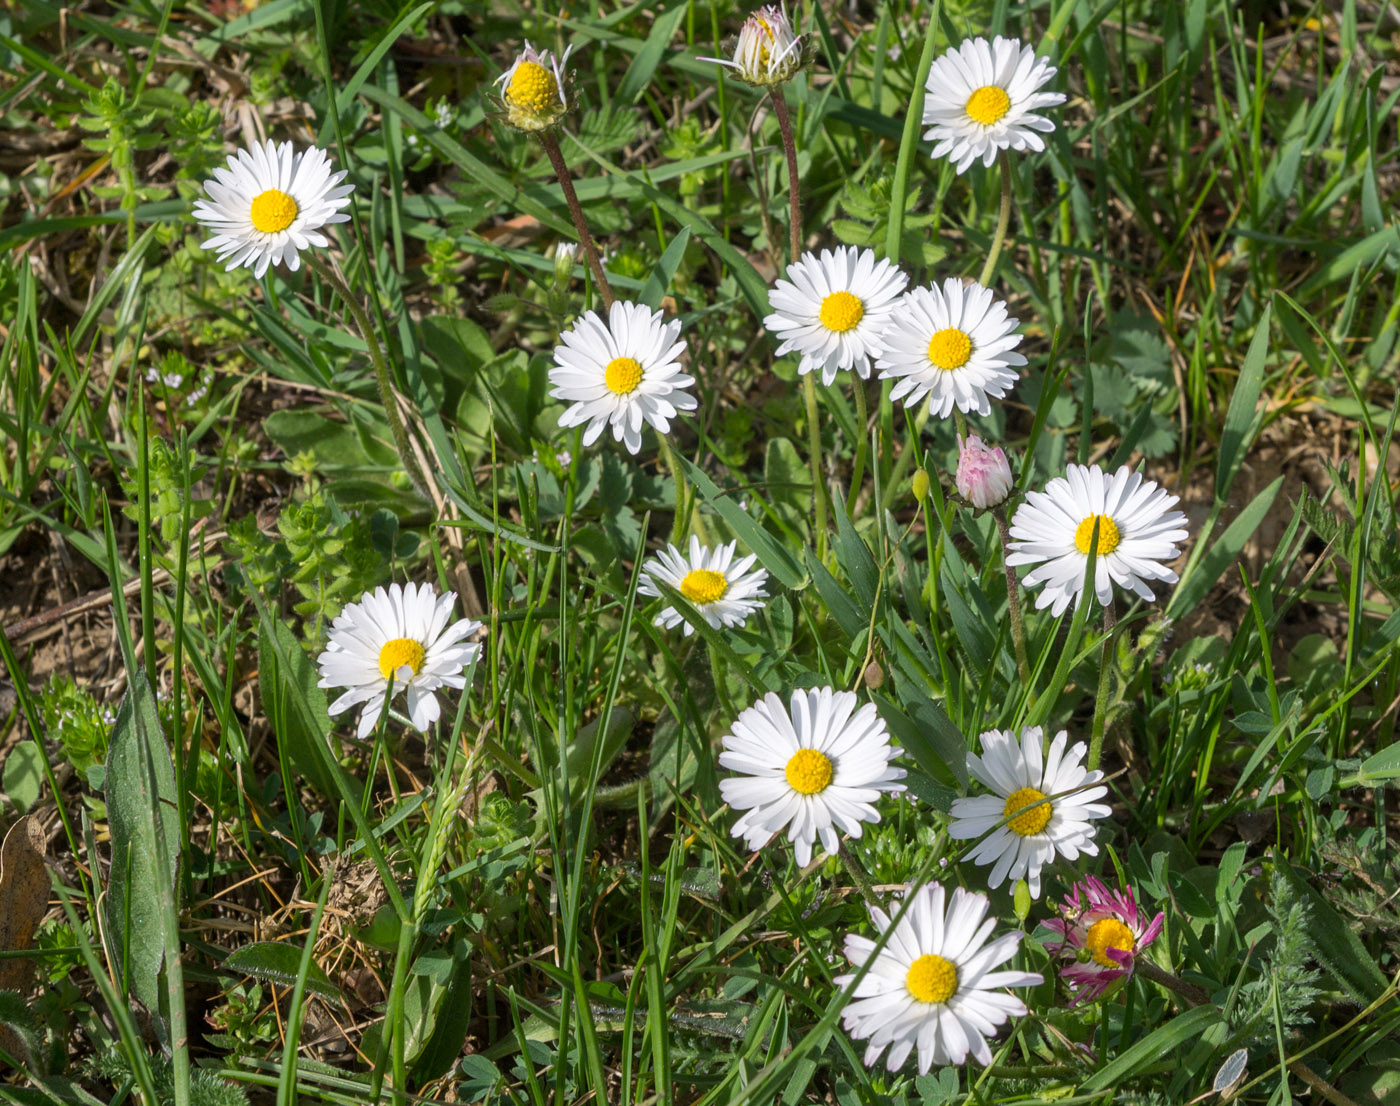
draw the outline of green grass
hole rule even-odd
[[[1397,551],[1397,46],[1367,5],[1089,2],[799,5],[814,63],[789,85],[806,247],[858,244],[897,259],[916,284],[979,275],[994,242],[1000,174],[934,162],[907,114],[931,59],[967,37],[1005,32],[1052,56],[1067,100],[1045,152],[1013,159],[1010,233],[993,279],[1025,333],[1021,383],[971,428],[1010,453],[1019,497],[1077,463],[1131,464],[1182,496],[1192,537],[1158,601],[1048,616],[1022,587],[1030,680],[1019,675],[997,527],[955,496],[956,427],[869,390],[866,426],[848,378],[816,391],[830,526],[817,533],[802,382],[762,326],[771,283],[787,260],[789,175],[769,102],[710,62],[746,14],[726,4],[539,9],[465,2],[361,6],[274,0],[242,5],[22,6],[0,22],[0,540],[4,663],[16,698],[0,737],[4,821],[37,815],[49,833],[53,908],[36,936],[0,950],[0,1098],[9,1103],[409,1102],[1176,1103],[1206,1097],[1227,1058],[1246,1050],[1239,1102],[1391,1102],[1397,1084],[1396,723],[1400,684],[1400,555]],[[856,878],[832,856],[800,870],[783,841],[749,855],[720,796],[719,738],[759,696],[830,684],[877,704],[911,784],[849,848],[877,896],[933,879],[985,891],[986,874],[945,831],[979,733],[1034,724],[1103,744],[1114,815],[1099,828],[1100,855],[1051,867],[1038,902],[991,892],[996,928],[1031,932],[1014,964],[1047,977],[993,1041],[992,1065],[888,1073],[840,1028],[845,935],[873,933]],[[682,319],[699,409],[676,423],[673,466],[648,431],[639,456],[560,428],[547,377],[558,335],[599,298],[582,257],[560,271],[551,250],[576,232],[540,142],[508,128],[491,85],[526,39],[572,54],[571,109],[558,139],[616,292]],[[315,682],[330,619],[388,581],[431,581],[485,626],[481,657],[427,740],[393,719],[361,744]],[[364,304],[370,336],[315,269],[223,272],[188,212],[200,184],[259,121],[269,137],[325,147],[356,186],[352,217],[325,252]],[[1129,883],[1166,929],[1146,955],[1202,1002],[1139,974],[1100,1003],[1071,1007],[1041,921],[1079,873]],[[742,629],[662,630],[637,585],[648,553],[695,530],[758,555],[772,598]],[[400,459],[370,358],[381,347],[431,488],[415,489]]]

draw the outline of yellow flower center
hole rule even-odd
[[[803,795],[810,795],[820,793],[831,783],[833,776],[832,762],[822,753],[814,749],[802,748],[788,762],[785,772],[787,781],[793,790]]]
[[[728,589],[728,581],[722,573],[705,569],[696,569],[687,574],[680,583],[680,592],[691,602],[700,605],[706,605],[717,601],[725,595]]]
[[[269,189],[261,193],[253,199],[250,212],[251,221],[258,231],[266,233],[278,233],[288,228],[296,218],[299,210],[297,203],[291,196],[277,189]]]
[[[915,1000],[924,1003],[943,1003],[952,997],[958,987],[958,975],[956,966],[945,958],[932,954],[925,954],[912,963],[906,976],[906,988]]]
[[[610,361],[605,369],[605,383],[609,390],[618,395],[628,395],[637,388],[643,378],[643,368],[639,362],[629,357],[619,357]]]
[[[1120,545],[1122,535],[1111,517],[1104,515],[1089,515],[1077,526],[1075,534],[1075,543],[1078,550],[1087,556],[1092,545],[1095,520],[1099,520],[1098,552],[1100,556],[1111,553]]]
[[[1107,955],[1105,950],[1110,948],[1129,953],[1134,951],[1135,941],[1132,932],[1126,925],[1114,918],[1105,918],[1091,924],[1085,939],[1085,946],[1092,954],[1093,962],[1109,968],[1118,968],[1122,966]]]
[[[536,62],[522,61],[515,70],[505,94],[505,99],[514,107],[535,115],[542,115],[560,106],[557,81],[550,70]]]
[[[753,18],[767,37],[768,43],[760,43],[760,64],[765,70],[768,66],[771,58],[771,51],[770,44],[776,39],[771,26],[761,15],[755,14]]]
[[[1052,817],[1052,803],[1043,802],[1046,798],[1044,793],[1034,788],[1022,788],[1010,793],[1004,807],[1003,816],[1009,820],[1008,825],[1011,830],[1024,837],[1040,833],[1046,826]]]
[[[950,371],[963,367],[970,358],[972,351],[972,343],[969,335],[957,328],[950,327],[937,331],[930,339],[927,352],[931,362],[940,369]]]
[[[1003,118],[1009,110],[1011,105],[1009,96],[1003,88],[993,85],[977,88],[969,98],[966,105],[966,113],[973,121],[984,126],[991,126]]]
[[[861,299],[846,291],[839,291],[827,295],[822,302],[820,313],[820,321],[827,329],[838,332],[845,332],[855,327],[864,316],[864,307]]]
[[[400,638],[388,641],[380,650],[378,666],[383,678],[388,679],[396,674],[400,668],[407,665],[415,677],[420,670],[425,658],[425,651],[422,645],[412,639]]]

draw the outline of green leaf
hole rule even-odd
[[[1208,1005],[1194,1008],[1173,1019],[1121,1052],[1080,1086],[1079,1091],[1083,1094],[1105,1091],[1118,1086],[1144,1068],[1193,1041],[1222,1019],[1221,1013],[1216,1007]]]
[[[796,590],[805,586],[806,578],[800,566],[786,546],[760,527],[738,503],[730,493],[722,492],[706,474],[682,456],[677,455],[676,459],[691,484],[705,501],[709,503],[729,526],[741,543],[757,556],[759,562],[784,586]]]
[[[38,801],[43,781],[43,765],[42,756],[38,748],[33,742],[26,741],[13,747],[5,759],[3,771],[3,787],[5,796],[17,812],[23,815]]]
[[[227,971],[289,987],[296,985],[299,974],[303,950],[290,944],[275,942],[255,942],[238,949],[223,961],[222,968]],[[339,991],[327,975],[314,961],[308,967],[305,986],[307,990],[327,1000],[342,1001]]]
[[[118,712],[107,756],[104,795],[108,810],[111,851],[111,864],[104,903],[110,957],[126,987],[152,1014],[160,1014],[164,989],[159,979],[166,956],[179,956],[179,935],[167,932],[167,911],[173,898],[180,847],[175,781],[170,750],[162,730],[155,699],[142,669],[129,673],[129,689]]]
[[[1371,787],[1380,782],[1400,776],[1400,740],[1368,757],[1360,766],[1357,776],[1355,786]]]
[[[1282,486],[1284,478],[1280,476],[1258,494],[1255,498],[1234,520],[1206,554],[1189,570],[1172,595],[1166,610],[1167,619],[1178,619],[1194,608],[1205,596],[1228,567],[1240,554],[1249,540],[1262,522]]]
[[[683,258],[691,237],[690,227],[682,227],[669,244],[653,270],[638,296],[638,301],[645,304],[655,310],[659,309],[665,295]]]
[[[672,10],[656,16],[653,26],[642,47],[634,57],[616,90],[614,98],[625,105],[635,103],[650,84],[661,61],[671,51],[671,44],[681,20],[689,9],[689,4],[679,3]]]
[[[1219,449],[1216,483],[1216,499],[1224,501],[1253,436],[1251,431],[1256,419],[1255,411],[1261,390],[1265,361],[1269,348],[1271,309],[1269,304],[1261,315],[1248,349],[1228,407]]]
[[[1309,934],[1318,961],[1341,986],[1363,1005],[1376,1000],[1388,987],[1387,979],[1377,965],[1376,960],[1359,939],[1353,929],[1314,886],[1315,878],[1276,854],[1274,862],[1298,895],[1307,901],[1311,915]]]

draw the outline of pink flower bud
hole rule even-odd
[[[959,439],[960,452],[955,478],[956,488],[960,495],[974,506],[982,510],[999,504],[1006,499],[1013,485],[1012,473],[1005,454],[1000,447],[988,449],[976,435],[971,435],[965,440]]]

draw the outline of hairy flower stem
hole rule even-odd
[[[817,557],[824,560],[826,547],[827,513],[826,491],[822,475],[821,440],[816,387],[813,373],[803,375],[803,390],[808,424],[809,464],[811,471]],[[789,262],[796,262],[801,255],[802,235],[802,221],[795,140],[790,115],[779,85],[770,89],[770,97],[779,126],[786,160],[789,184]]]
[[[1001,172],[1002,193],[998,221],[992,245],[978,279],[978,283],[985,287],[990,287],[1009,226],[1012,203],[1012,181],[1010,163],[1007,152],[1003,150],[999,157]]]
[[[998,504],[993,510],[1003,552],[1003,566],[1007,583],[1008,603],[1019,676],[1023,686],[1032,694],[1023,612],[1020,603],[1018,579],[1015,570],[1007,561],[1011,551],[1011,536],[1004,506]]]
[[[1116,617],[1112,598],[1104,609],[1104,637],[1101,648],[1099,680],[1086,767],[1091,771],[1099,766],[1107,726],[1108,704],[1115,635]]]
[[[562,190],[586,258],[592,272],[605,309],[610,308],[614,300],[614,295],[603,269],[596,245],[590,233],[574,188],[569,170],[553,130],[547,129],[540,133],[540,140],[550,161]]]
[[[310,265],[335,291],[351,314],[365,342],[374,369],[381,402],[397,452],[406,472],[417,489],[424,494],[428,495],[428,483],[417,462],[399,413],[397,399],[389,367],[368,316],[358,299],[342,278],[313,252],[308,252],[306,256]]]
[[[866,382],[857,373],[853,373],[853,390],[857,411],[857,433],[856,451],[847,499],[847,517],[854,518],[856,504],[863,480],[868,443],[868,430],[869,412],[866,391]]]
[[[859,892],[869,907],[883,912],[885,907],[875,894],[873,886],[844,840],[838,840],[838,855]]]
[[[709,545],[707,531],[694,500],[694,495],[679,465],[666,435],[658,432],[657,437],[663,460],[675,483],[676,504],[671,537],[672,542],[679,543],[692,528],[703,544]]]

